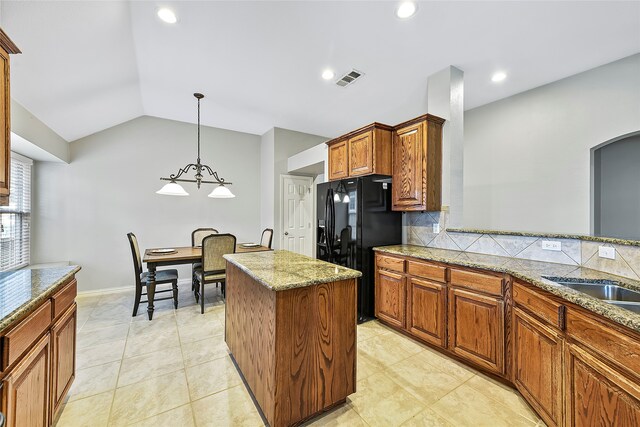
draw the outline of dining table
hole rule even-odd
[[[154,309],[154,299],[156,284],[155,280],[157,267],[174,265],[191,264],[202,260],[202,250],[201,246],[187,246],[185,247],[169,247],[174,250],[167,253],[159,253],[154,251],[162,250],[168,248],[152,248],[146,249],[143,258],[143,262],[147,264],[147,280],[148,314],[149,320],[152,320]],[[243,243],[237,243],[235,253],[244,253],[266,251],[272,250],[265,246]]]

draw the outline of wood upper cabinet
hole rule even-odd
[[[640,388],[637,381],[632,381],[600,358],[596,357],[580,345],[568,344],[565,355],[565,373],[566,397],[565,406],[567,426],[604,426],[631,427],[640,425]]]
[[[392,148],[393,170],[392,176],[393,188],[393,210],[400,211],[436,211],[441,209],[442,163],[442,126],[445,120],[428,114],[396,126],[393,136]]]
[[[402,274],[378,269],[376,274],[375,289],[375,313],[377,317],[394,326],[401,328],[405,328],[406,279]]]
[[[504,303],[501,297],[486,296],[475,292],[454,288],[449,288],[449,310],[448,317],[449,349],[455,354],[492,372],[500,375],[504,375],[504,343],[505,339],[504,328]]]
[[[7,205],[9,201],[10,167],[10,126],[11,122],[10,117],[10,105],[11,101],[10,92],[10,63],[9,54],[15,54],[21,52],[0,28],[0,206]]]
[[[407,329],[415,336],[438,346],[446,348],[446,314],[447,308],[446,303],[447,291],[446,284],[409,277],[408,282],[409,289],[408,297]]]
[[[6,427],[44,427],[50,425],[49,410],[49,384],[50,362],[50,337],[47,332],[24,358],[17,364],[3,380],[2,401],[3,411],[6,417]]]
[[[384,175],[391,175],[392,170],[391,157],[391,148],[392,128],[386,125],[378,123],[374,123],[328,142],[329,180],[333,180],[373,174]]]
[[[329,180],[335,180],[348,177],[348,150],[347,139],[334,142],[328,146],[328,152],[329,166],[328,168]]]
[[[51,379],[51,397],[52,419],[54,419],[75,377],[76,319],[77,311],[77,307],[74,302],[54,325],[51,332],[52,350]]]
[[[513,339],[513,359],[514,383],[517,388],[543,419],[548,426],[563,426],[563,379],[562,370],[563,346],[564,340],[557,331],[516,307],[513,312],[513,324],[512,329]]]

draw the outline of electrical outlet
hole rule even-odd
[[[440,227],[439,223],[434,223],[432,226],[433,233],[439,233],[440,231]]]
[[[543,240],[542,243],[542,248],[543,250],[556,251],[561,251],[562,249],[562,245],[561,241],[547,241]]]
[[[599,246],[598,253],[599,257],[604,258],[611,259],[615,259],[615,249],[612,247],[603,246]]]

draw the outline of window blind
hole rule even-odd
[[[0,271],[14,270],[28,265],[30,261],[30,228],[31,206],[31,174],[32,160],[12,154],[11,163],[10,194],[8,206],[0,206]]]

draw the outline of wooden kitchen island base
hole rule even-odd
[[[280,290],[268,287],[229,261],[227,267],[225,340],[254,397],[270,425],[274,427],[295,425],[344,402],[347,396],[355,392],[356,374],[356,278],[350,278]],[[234,255],[239,260],[254,255]]]

